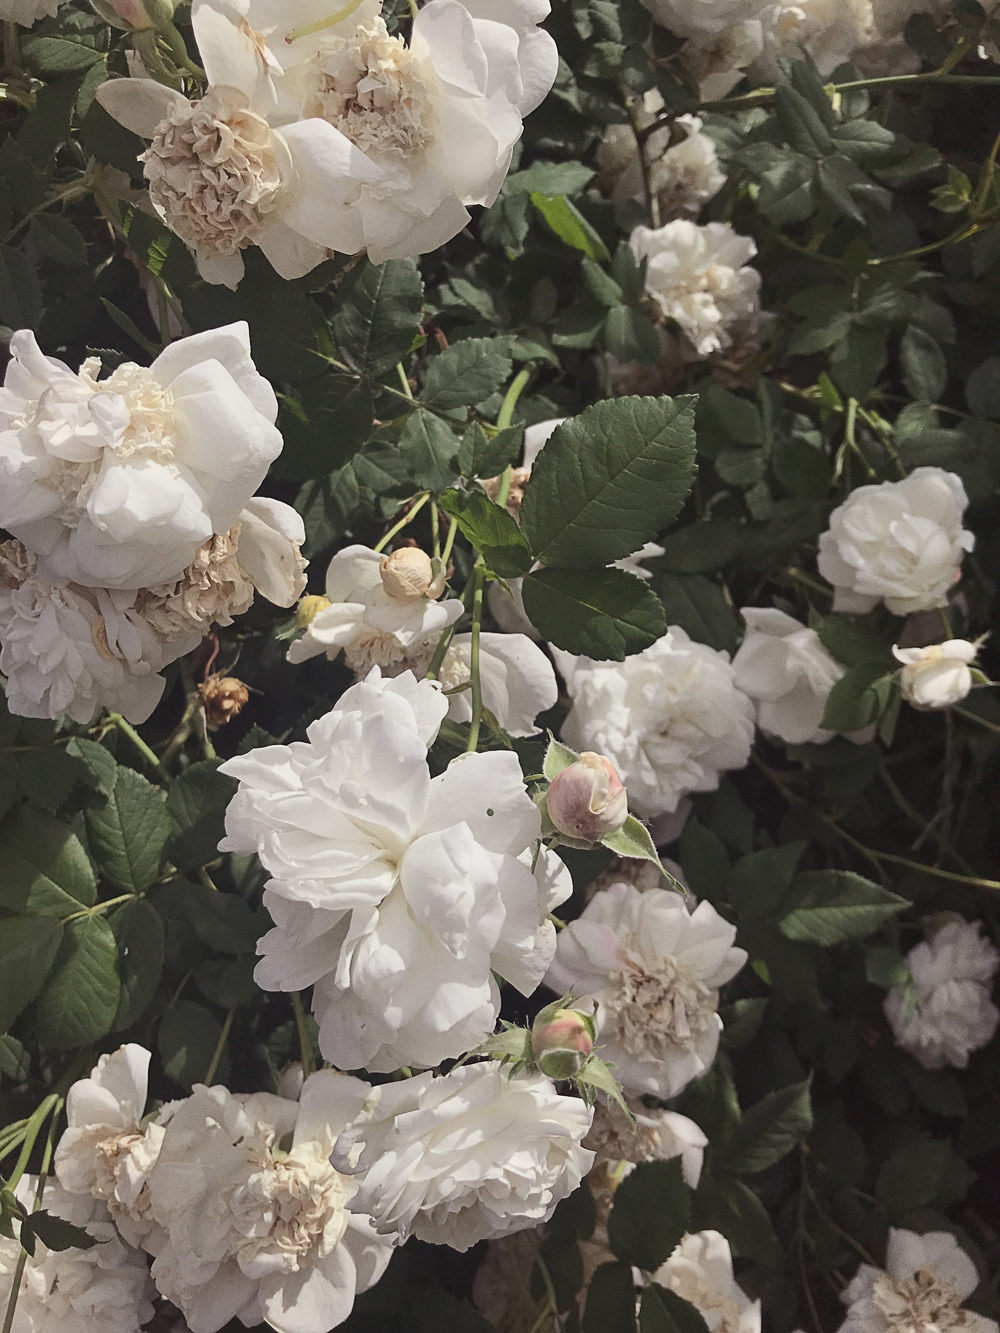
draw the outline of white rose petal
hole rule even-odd
[[[685,1236],[671,1256],[654,1274],[654,1281],[693,1305],[704,1317],[709,1327],[717,1333],[762,1333],[761,1301],[752,1302],[735,1280],[730,1246],[726,1238],[716,1231],[703,1231]]]
[[[538,715],[553,707],[558,698],[558,685],[549,658],[525,635],[481,633],[480,670],[484,705],[512,737],[536,736],[541,729],[534,723]],[[454,637],[437,678],[446,691],[468,683],[471,673],[471,633]],[[454,722],[467,723],[473,718],[471,689],[449,697],[449,715]]]
[[[894,656],[904,665],[900,675],[900,684],[904,696],[911,705],[921,710],[934,710],[950,707],[961,702],[971,692],[973,680],[970,668],[978,656],[979,645],[965,640],[949,640],[942,643],[921,648],[893,648]]]

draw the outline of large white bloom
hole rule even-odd
[[[424,555],[428,576],[414,583],[398,578],[395,566],[400,561],[423,554],[404,547],[389,558],[361,545],[352,545],[338,552],[331,561],[326,574],[326,605],[314,615],[303,636],[291,644],[287,656],[289,661],[297,664],[324,653],[332,661],[343,650],[348,667],[363,676],[375,665],[388,674],[397,674],[408,669],[423,670],[428,666],[440,633],[460,618],[464,608],[460,599],[440,600],[444,580],[431,578],[431,561]]]
[[[721,1233],[709,1230],[686,1235],[671,1256],[654,1274],[655,1282],[695,1306],[704,1319],[711,1333],[761,1333],[762,1322],[760,1301],[752,1302],[735,1280],[730,1245]]]
[[[885,1014],[898,1044],[929,1070],[949,1065],[965,1069],[971,1053],[990,1043],[1000,1023],[1000,1012],[990,998],[993,982],[1000,963],[1000,952],[989,940],[980,936],[982,922],[952,921],[912,949],[906,959],[912,981],[889,991],[884,1002]]]
[[[493,1239],[547,1222],[559,1201],[575,1191],[595,1156],[580,1146],[591,1125],[593,1113],[580,1099],[560,1095],[545,1075],[524,1073],[511,1078],[496,1062],[460,1066],[441,1078],[429,1073],[376,1088],[363,1116],[342,1136],[333,1159],[343,1169],[357,1157],[358,1169],[367,1170],[351,1208],[371,1214],[376,1229],[401,1241],[412,1235],[427,1242],[448,1245],[462,1252],[483,1239]]]
[[[878,37],[871,0],[781,0],[764,12],[765,49],[761,63],[762,71],[770,75],[778,72],[777,58],[800,59],[807,55],[815,62],[821,74],[825,76],[873,42]]]
[[[736,931],[705,901],[691,913],[679,895],[659,888],[641,891],[631,884],[619,883],[596,893],[580,917],[559,933],[555,958],[546,976],[546,984],[558,993],[571,993],[595,1004],[600,1053],[613,1064],[622,1086],[628,1093],[670,1099],[711,1066],[717,1052],[722,1025],[717,1012],[720,986],[734,977],[748,959],[744,950],[733,947]]]
[[[41,1206],[48,1212],[76,1226],[85,1228],[99,1243],[86,1250],[75,1248],[53,1252],[37,1239],[34,1257],[29,1257],[23,1270],[11,1333],[135,1333],[153,1317],[153,1289],[144,1255],[120,1241],[104,1203],[89,1196],[68,1194],[51,1178],[45,1185]],[[19,1241],[0,1236],[0,1308],[6,1309],[20,1252]],[[25,1208],[32,1209],[38,1184],[37,1177],[23,1176],[14,1193]]]
[[[283,447],[275,422],[278,407],[272,388],[257,372],[251,359],[248,325],[239,323],[174,342],[147,369],[127,362],[105,380],[97,380],[100,362],[89,358],[77,373],[41,352],[32,333],[21,330],[11,340],[12,357],[0,397],[0,524],[37,555],[45,576],[98,588],[137,589],[179,578],[204,542],[231,529]]]
[[[892,648],[896,659],[904,665],[900,675],[900,684],[903,695],[912,706],[921,710],[932,710],[946,708],[961,702],[970,693],[973,683],[971,668],[978,654],[979,644],[963,640],[952,640],[920,648]]]
[[[525,737],[539,734],[536,717],[554,706],[558,698],[558,687],[554,671],[547,656],[526,635],[482,633],[480,652],[480,673],[484,705],[512,737]],[[471,677],[471,633],[454,637],[437,676],[444,690],[456,689],[468,683]],[[467,723],[472,719],[472,692],[467,689],[449,697],[449,715],[454,722]]]
[[[407,674],[386,682],[375,668],[366,681],[347,690],[334,710],[309,727],[308,742],[258,749],[223,766],[241,785],[227,812],[226,850],[258,854],[270,875],[264,901],[277,925],[260,942],[256,979],[267,990],[297,990],[315,984],[313,1001],[324,1056],[341,1068],[388,1072],[402,1065],[430,1066],[467,1051],[492,1031],[500,1006],[494,971],[527,996],[538,986],[555,950],[555,936],[547,914],[571,892],[569,873],[555,854],[543,850],[532,872],[541,818],[524,787],[519,762],[511,751],[465,755],[432,780],[426,754],[449,707],[438,686]]]
[[[675,321],[699,358],[730,348],[748,327],[761,322],[760,294],[761,280],[759,272],[748,265],[757,252],[753,239],[740,235],[726,222],[711,222],[702,227],[686,219],[677,219],[656,230],[640,226],[633,232],[629,242],[637,260],[646,262],[646,289],[664,316]]]
[[[164,1234],[156,1241],[153,1276],[161,1293],[180,1307],[193,1333],[213,1333],[235,1316],[250,1327],[264,1320],[281,1333],[325,1333],[349,1317],[356,1293],[374,1284],[382,1274],[391,1252],[365,1219],[346,1210],[358,1184],[332,1168],[329,1158],[339,1133],[360,1111],[371,1088],[360,1080],[325,1069],[305,1080],[298,1102],[264,1093],[233,1094],[223,1087],[198,1085],[172,1115],[149,1184],[151,1212]]]
[[[962,1302],[978,1287],[980,1278],[975,1265],[950,1232],[932,1232],[921,1235],[907,1230],[889,1229],[885,1271],[863,1264],[840,1298],[849,1309],[838,1333],[956,1333],[998,1333],[997,1322],[962,1308]]]
[[[960,477],[937,467],[919,467],[902,481],[857,487],[831,515],[829,529],[820,536],[818,569],[835,588],[834,611],[865,613],[882,601],[893,614],[899,615],[946,606],[950,588],[959,580],[963,554],[974,549],[974,535],[961,527],[968,500]]]
[[[685,794],[717,789],[722,771],[743,768],[748,761],[755,727],[753,702],[736,686],[733,669],[727,654],[691,640],[685,631],[675,626],[651,647],[621,662],[594,662],[555,650],[554,655],[574,704],[562,727],[563,740],[576,751],[592,750],[612,760],[629,792],[630,809],[647,820],[674,811]]]

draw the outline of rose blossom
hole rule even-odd
[[[942,643],[921,648],[893,648],[894,657],[904,665],[900,675],[900,684],[904,697],[915,708],[926,711],[947,708],[959,703],[971,692],[973,680],[970,668],[978,655],[979,645],[965,640],[953,639]]]
[[[24,27],[31,27],[39,18],[55,16],[61,0],[0,0],[0,21],[15,22]]]
[[[961,526],[968,501],[960,477],[937,467],[919,467],[902,481],[857,487],[831,515],[829,528],[819,539],[818,572],[835,587],[833,610],[865,614],[881,601],[895,616],[946,606],[950,588],[959,580],[963,555],[974,548],[974,535]]]
[[[931,1232],[921,1235],[911,1231],[889,1228],[885,1271],[863,1263],[852,1281],[840,1295],[849,1312],[838,1333],[912,1333],[925,1330],[929,1333],[998,1333],[997,1322],[964,1309],[962,1303],[978,1287],[980,1279],[975,1265],[950,1232]]]
[[[947,1065],[966,1069],[970,1054],[990,1043],[1000,1022],[1000,1012],[990,998],[993,981],[1000,963],[1000,951],[980,934],[982,922],[950,921],[927,940],[916,945],[905,958],[912,980],[887,992],[883,1010],[899,1046],[911,1053],[926,1069],[939,1069]]]
[[[698,1189],[708,1138],[695,1122],[679,1113],[663,1109],[650,1110],[637,1098],[626,1099],[636,1122],[634,1128],[620,1108],[612,1102],[602,1100],[596,1103],[593,1126],[583,1145],[596,1153],[595,1167],[604,1163],[609,1171],[620,1179],[630,1172],[621,1169],[622,1164],[632,1165],[650,1161],[680,1158],[683,1178],[691,1190]]]
[[[580,1146],[592,1123],[593,1113],[580,1099],[560,1095],[544,1075],[524,1073],[511,1077],[496,1061],[460,1066],[441,1078],[429,1073],[376,1088],[361,1118],[339,1139],[333,1161],[343,1171],[355,1160],[365,1175],[349,1207],[371,1215],[377,1231],[404,1241],[410,1236],[464,1252],[479,1241],[496,1238],[547,1222],[559,1201],[574,1191],[593,1162],[594,1155]]]
[[[711,1066],[717,1052],[722,1024],[717,1012],[720,987],[736,975],[748,959],[744,950],[732,947],[737,933],[706,901],[690,913],[679,895],[662,889],[639,890],[631,884],[617,883],[595,895],[580,917],[559,933],[555,957],[544,982],[552,990],[584,998],[595,1006],[599,1046],[627,1093],[670,1099]]]
[[[224,851],[257,852],[271,876],[263,899],[276,925],[260,942],[256,980],[267,990],[299,990],[315,984],[313,1001],[324,1056],[341,1068],[389,1072],[403,1065],[430,1066],[462,1054],[492,1032],[500,1005],[495,971],[527,996],[538,986],[555,950],[555,936],[548,914],[572,892],[568,872],[554,852],[537,851],[541,815],[525,790],[519,762],[511,751],[464,755],[432,779],[426,757],[449,706],[438,686],[407,674],[386,682],[376,667],[364,682],[349,689],[331,712],[308,728],[308,742],[260,748],[222,766],[242,784],[227,813]]]
[[[520,738],[537,735],[540,729],[536,724],[537,716],[553,707],[558,700],[558,686],[553,668],[547,656],[524,634],[494,634],[486,632],[480,635],[480,673],[484,705],[511,736]],[[437,677],[447,692],[465,684],[471,679],[471,633],[454,636]],[[469,723],[472,717],[471,690],[449,695],[449,716],[454,722]]]
[[[764,24],[765,49],[759,64],[762,73],[771,76],[779,72],[778,58],[793,59],[811,58],[824,77],[873,42],[878,35],[874,19],[872,0],[779,0],[768,13]]]
[[[712,1333],[761,1333],[761,1301],[752,1302],[735,1280],[730,1244],[719,1232],[709,1230],[686,1235],[669,1258],[654,1274],[655,1282],[693,1305],[703,1317]]]
[[[658,199],[661,220],[666,223],[679,217],[695,218],[726,182],[713,141],[702,132],[703,122],[698,116],[682,115],[672,123],[681,137],[671,145],[672,127],[654,130],[647,138],[645,150],[649,163],[650,190]],[[604,179],[613,185],[612,196],[616,202],[643,199],[645,188],[635,133],[631,126],[613,125],[608,127],[597,150],[597,160]],[[646,128],[664,108],[663,99],[655,89],[644,95],[637,112],[639,129]]]

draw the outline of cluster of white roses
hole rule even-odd
[[[302,520],[288,505],[254,496],[282,447],[275,395],[251,359],[248,327],[242,323],[179,340],[162,352],[149,369],[128,362],[100,380],[100,362],[88,359],[77,373],[41,352],[32,332],[15,332],[0,405],[0,523],[14,538],[0,545],[0,669],[7,678],[6,697],[12,713],[48,719],[64,714],[88,724],[101,707],[120,712],[131,722],[143,722],[153,711],[165,687],[161,669],[194,648],[213,623],[226,625],[251,605],[255,588],[277,605],[290,606],[305,587]]]

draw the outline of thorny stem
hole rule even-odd
[[[235,1006],[228,1010],[217,1044],[203,1081],[206,1086],[211,1086],[219,1066],[232,1026],[237,1007]]]
[[[155,753],[141,737],[132,725],[120,714],[113,712],[108,712],[108,720],[128,738],[143,756],[163,783],[169,785],[172,779],[170,774]]]
[[[473,616],[471,632],[470,672],[472,690],[472,718],[467,748],[468,753],[475,752],[478,745],[483,709],[482,687],[480,665],[480,644],[483,608],[483,595],[485,580],[485,567],[480,556],[474,571]]]
[[[412,503],[402,519],[390,529],[373,549],[377,553],[383,551],[393,537],[413,520],[430,497],[430,492],[423,492]]]
[[[300,992],[291,992],[291,1000],[294,1013],[300,1048],[300,1057],[304,1079],[310,1076],[315,1067],[313,1048],[306,1023],[306,1018]]]

